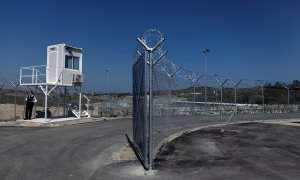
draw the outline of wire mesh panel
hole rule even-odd
[[[154,69],[154,74],[153,78],[154,82],[153,91],[153,118],[152,125],[153,123],[152,136],[153,144],[152,149],[155,156],[155,152],[154,150],[155,148],[161,140],[168,136],[169,136],[170,128],[170,120],[171,114],[170,110],[171,102],[171,98],[170,85],[171,85],[169,76],[164,72],[159,69],[159,66],[155,66]]]
[[[140,154],[141,158],[145,161],[147,161],[147,106],[147,100],[146,81],[145,83],[146,77],[146,64],[145,60],[142,56],[138,56],[136,61],[134,62],[132,71],[133,75],[133,140]]]
[[[4,77],[0,77],[0,120],[13,120],[21,118],[23,118],[24,110],[24,100],[27,94],[26,95],[25,89],[21,86],[19,84],[19,80],[12,78]]]

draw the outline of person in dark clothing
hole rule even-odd
[[[23,120],[30,119],[31,119],[32,114],[32,110],[35,102],[36,104],[37,100],[33,94],[33,93],[31,90],[28,96],[27,94],[27,97],[25,99],[26,104],[25,119]]]

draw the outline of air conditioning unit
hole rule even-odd
[[[83,81],[83,75],[81,74],[73,74],[73,83],[82,83]]]

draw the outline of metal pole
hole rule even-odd
[[[237,89],[238,85],[242,82],[242,80],[238,80],[240,81],[234,85],[235,95],[235,106],[236,110],[235,108],[237,114]]]
[[[237,110],[237,96],[236,93],[237,95],[237,90],[235,86],[234,88],[235,98],[235,106]]]
[[[36,118],[36,111],[37,103],[34,103],[34,118]],[[37,100],[37,86],[35,86],[35,96]]]
[[[108,71],[108,95],[109,101],[111,99],[110,96],[110,71]]]
[[[22,68],[20,68],[20,75],[19,80],[19,84],[21,84],[22,80]]]
[[[222,121],[223,111],[223,88],[224,84],[230,79],[227,79],[221,83],[220,80],[216,79],[219,84],[221,93],[221,98],[220,102],[222,102],[220,104],[221,108],[220,113],[221,117],[221,121]]]
[[[288,92],[288,119],[290,119],[290,93],[289,88],[287,88]]]
[[[214,107],[215,105],[216,109],[218,107],[217,102],[218,102],[217,95],[217,88],[214,92],[216,98],[215,103]],[[217,114],[217,109],[216,112]]]
[[[48,85],[46,85],[45,94],[45,120],[47,120],[47,110],[48,96]]]
[[[262,93],[262,97],[263,109],[263,113],[265,113],[265,109],[264,96],[264,88],[265,87],[261,86]]]
[[[82,110],[81,106],[82,102],[82,97],[81,86],[80,84],[80,88],[79,99],[79,118],[81,118],[81,112],[82,114],[81,108]]]
[[[107,82],[107,84],[108,88],[107,86],[108,90],[107,88],[108,92],[108,102],[109,100],[108,104],[109,102],[108,108],[108,112],[107,113],[111,112],[110,111],[111,105],[110,90],[110,69],[107,68],[106,70],[107,74],[107,79],[108,77]]]
[[[209,49],[205,49],[201,52],[203,52],[205,56],[205,68],[204,79],[205,83],[204,81],[205,85],[205,114],[207,114],[207,76],[206,78],[207,74],[207,53],[211,51]]]
[[[16,100],[17,88],[17,87],[18,86],[15,86],[14,93],[14,117],[16,120],[16,102],[17,104]]]
[[[149,92],[149,168],[151,171],[153,167],[152,156],[152,133],[153,113],[153,80],[153,61],[151,55],[151,51],[149,51],[149,55],[150,69],[150,74],[149,79],[150,77]]]
[[[1,103],[2,94],[2,90],[3,86],[1,84],[0,87],[0,101]]]
[[[169,110],[168,115],[167,130],[167,135],[170,135],[170,128],[171,114],[172,108],[171,93],[171,80],[172,76],[169,76],[168,80],[169,80],[168,84],[169,83],[168,89],[169,89],[168,97],[169,101]]]
[[[205,84],[205,114],[207,114],[207,80],[206,76],[207,72],[207,55],[205,52],[205,76],[204,80]]]
[[[144,104],[144,113],[145,111],[144,120],[145,118],[144,127],[145,130],[144,135],[144,144],[145,148],[143,154],[145,158],[144,161],[146,168],[149,168],[149,157],[148,155],[150,150],[149,145],[150,138],[149,121],[150,121],[149,118],[151,118],[147,115],[149,115],[149,102],[148,93],[149,89],[148,85],[149,79],[147,68],[148,68],[147,63],[148,56],[147,53],[149,51],[145,51],[144,54],[144,69],[145,67],[144,76],[144,89],[145,87],[144,96],[145,99]]]
[[[66,115],[66,97],[67,89],[65,85],[64,90],[64,100],[63,113],[66,118],[67,113]]]
[[[222,94],[223,89],[222,91],[223,87],[221,85],[221,121],[222,123],[223,110],[223,99],[222,101],[223,95],[222,96],[223,92]]]
[[[35,83],[39,82],[38,81],[38,71],[36,69],[35,74]]]
[[[149,118],[146,119],[146,123],[144,124],[148,125],[144,128],[147,130],[146,133],[146,146],[145,150],[146,156],[145,165],[147,169],[152,170],[153,168],[153,158],[152,145],[153,121],[153,85],[154,65],[162,58],[165,53],[158,59],[154,62],[152,59],[152,51],[155,51],[164,40],[164,38],[163,38],[159,41],[155,47],[151,48],[150,48],[146,45],[144,41],[143,41],[138,38],[137,40],[145,47],[145,51],[146,51],[145,55],[146,57],[148,52],[149,56],[149,60],[148,62],[150,66],[149,69],[150,69],[149,76],[149,104],[145,104],[150,106],[144,108],[147,108],[149,112],[147,114]],[[147,58],[145,58],[145,66],[148,66],[146,65],[147,61]],[[144,94],[147,95],[147,93]]]
[[[35,68],[33,66],[32,73],[32,85],[34,82],[34,74]]]
[[[288,86],[286,85],[284,84],[286,83],[281,83],[284,88],[287,89],[288,95],[288,120],[290,117],[290,91]]]
[[[193,103],[194,101],[193,106],[193,115],[195,115],[195,102],[196,104],[195,95],[195,82],[194,84],[193,91],[194,89],[193,96]]]
[[[90,102],[91,101],[87,100],[87,113],[89,113],[89,110]]]

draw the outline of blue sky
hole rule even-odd
[[[98,1],[94,0],[76,1],[53,0],[49,1],[28,0],[24,1],[8,0],[0,0],[0,76],[19,77],[19,67],[26,66],[46,64],[46,46],[52,44],[65,43],[77,47],[83,48],[84,58],[85,89],[88,91],[105,92],[107,87],[105,68],[111,68],[111,90],[120,92],[124,91],[130,92],[132,86],[131,81],[132,53],[137,42],[136,38],[149,28],[159,29],[166,39],[165,48],[168,52],[168,58],[183,68],[199,72],[204,72],[204,54],[200,51],[204,48],[212,49],[208,56],[208,73],[229,76],[234,78],[290,81],[296,79],[300,79],[300,1],[296,0],[182,0],[127,1],[123,0]]]

